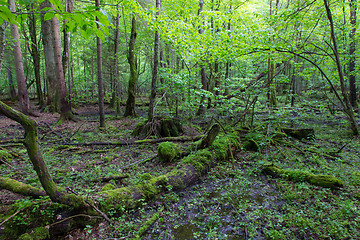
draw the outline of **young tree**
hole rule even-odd
[[[202,90],[206,91],[207,90],[208,80],[207,81],[206,67],[202,64],[201,63],[200,77],[201,75]],[[202,115],[205,111],[205,107],[204,103],[205,99],[206,99],[204,95],[201,96],[200,104],[199,108],[196,114],[198,115]],[[199,0],[199,5],[198,14],[200,17],[203,10],[203,6],[204,2],[203,0]],[[200,27],[199,32],[199,34],[203,34],[203,30],[202,27]]]
[[[150,100],[148,114],[148,122],[152,122],[154,117],[154,103],[156,96],[156,92],[157,88],[156,84],[158,72],[159,58],[159,33],[156,29],[154,36],[154,50],[153,69],[152,76],[151,89],[151,93],[149,98]],[[157,11],[156,14],[156,18],[159,14],[161,5],[161,0],[156,0],[156,7]]]
[[[36,22],[35,14],[32,12],[29,16],[28,21],[29,32],[31,41],[30,46],[31,44],[30,51],[33,60],[34,70],[37,94],[38,98],[38,103],[41,109],[43,107],[45,103],[41,85],[41,79],[40,70],[41,58],[37,39]],[[28,9],[33,9],[33,5],[30,5]]]
[[[136,92],[136,88],[138,77],[136,60],[135,55],[135,46],[137,34],[137,23],[136,16],[133,12],[132,22],[131,33],[129,43],[128,51],[128,55],[127,57],[130,68],[130,74],[128,86],[128,96],[126,104],[124,116],[127,117],[136,117],[135,106]]]
[[[343,110],[347,116],[348,118],[350,127],[354,135],[358,136],[359,134],[356,121],[355,119],[354,112],[349,99],[346,87],[345,86],[345,80],[341,62],[337,44],[336,36],[335,35],[333,19],[331,11],[329,4],[329,0],[323,0],[326,12],[330,27],[330,34],[332,42],[332,50],[334,55],[335,63],[336,65],[340,83],[341,91],[343,97],[343,101],[341,101],[342,105],[344,109]]]
[[[99,107],[100,123],[100,127],[105,127],[105,123],[104,106],[104,99],[103,80],[102,60],[102,53],[101,40],[99,36],[96,37],[97,41],[97,64],[98,72],[97,76],[98,80],[98,97]],[[95,3],[97,8],[99,9],[100,0],[96,0]],[[100,26],[97,22],[97,28],[100,29]],[[96,21],[98,22],[99,20],[96,16]]]
[[[10,23],[11,29],[11,33],[13,38],[15,42],[13,48],[15,62],[16,74],[17,83],[18,89],[18,94],[22,113],[28,114],[30,109],[30,104],[27,87],[26,85],[22,59],[21,49],[19,39],[19,32],[18,27],[16,24]],[[16,0],[9,0],[10,8],[11,12],[16,12],[15,1]]]
[[[356,76],[355,71],[356,53],[355,55],[356,47],[356,42],[355,38],[356,28],[356,21],[357,1],[355,0],[350,0],[350,20],[351,30],[349,35],[350,41],[350,46],[349,53],[350,57],[349,64],[349,80],[350,98],[350,102],[353,107],[357,107],[356,87],[355,80]]]

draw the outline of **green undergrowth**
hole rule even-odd
[[[360,139],[352,137],[342,113],[329,114],[326,109],[315,106],[311,109],[300,107],[289,110],[281,107],[270,111],[256,106],[253,124],[249,115],[236,127],[250,130],[250,134],[238,141],[237,137],[233,135],[227,138],[218,137],[210,149],[202,150],[193,149],[188,157],[164,164],[155,158],[142,163],[131,164],[157,154],[157,144],[126,145],[121,147],[107,146],[66,146],[54,135],[42,137],[41,146],[45,160],[56,183],[63,188],[70,187],[73,191],[90,198],[96,198],[101,204],[103,199],[97,198],[99,191],[121,193],[124,197],[118,202],[106,208],[106,214],[112,219],[112,224],[104,227],[88,226],[83,232],[89,239],[95,238],[100,231],[103,237],[128,239],[135,238],[148,221],[152,222],[143,235],[143,239],[234,239],[238,238],[249,239],[360,239],[360,227],[360,163],[359,159]],[[5,232],[15,239],[24,231],[38,227],[31,224],[36,219],[42,227],[51,223],[54,211],[60,206],[41,200],[26,199],[12,204],[9,211],[1,212],[1,221],[20,210],[5,226]],[[89,129],[75,133],[76,129],[61,133],[75,142],[107,142],[131,139],[131,132],[136,123],[143,119],[124,120],[120,117],[111,117],[105,129]],[[27,157],[23,147],[15,146],[7,149],[19,154],[23,159],[11,156],[12,169],[5,164],[0,165],[0,169],[3,177],[9,177],[41,188],[39,181]],[[197,184],[180,191],[167,184],[166,179],[171,172],[175,172],[181,164],[192,164],[201,178]],[[303,172],[318,175],[328,175],[336,177],[344,184],[337,189],[330,189],[314,185],[306,181]],[[279,134],[282,126],[298,128],[315,128],[315,138],[299,140]],[[261,169],[266,162],[290,172],[282,173],[285,178],[271,178],[262,174]],[[130,197],[137,192],[143,194],[134,209],[123,208],[123,202],[133,203]],[[213,156],[217,156],[220,163],[206,174],[201,174]],[[103,182],[97,179],[117,175],[128,175],[128,178]],[[248,150],[244,147],[247,140],[252,140],[257,148]],[[154,186],[159,176],[165,176],[162,185]],[[188,149],[189,143],[181,144],[182,149]],[[233,152],[233,157],[229,150],[240,149],[240,152]],[[187,174],[178,170],[177,174]],[[155,216],[163,206],[163,211]],[[156,220],[150,221],[154,215]]]

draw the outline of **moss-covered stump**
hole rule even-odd
[[[167,174],[156,177],[154,177],[149,174],[144,174],[142,178],[143,182],[134,186],[119,188],[100,192],[98,195],[101,200],[100,208],[106,211],[112,209],[134,208],[140,206],[143,202],[154,198],[156,195],[169,189],[183,189],[193,184],[199,180],[201,176],[205,175],[212,166],[216,164],[216,162],[228,159],[231,155],[231,149],[237,149],[240,145],[239,138],[235,135],[229,135],[215,139],[211,147],[194,152],[182,159],[176,169]]]
[[[180,153],[180,146],[177,144],[170,142],[162,142],[164,143],[160,143],[158,147],[158,156],[160,161],[165,163],[174,161],[179,155]]]
[[[300,129],[286,128],[282,128],[282,131],[289,136],[290,136],[297,139],[301,140],[302,139],[306,139],[315,138],[315,133],[313,128]]]
[[[307,182],[313,185],[322,187],[335,189],[343,187],[343,182],[337,178],[333,176],[329,175],[318,175],[298,170],[288,170],[282,169],[272,164],[264,164],[263,167],[263,173],[264,173],[273,177],[280,178],[288,179],[288,180],[296,182]]]
[[[39,198],[40,196],[44,196],[48,195],[45,193],[45,191],[39,189],[12,179],[8,178],[0,177],[0,189],[5,189],[15,193],[20,194],[24,196],[30,196],[32,197]]]
[[[163,118],[161,117],[155,117],[152,122],[147,122],[147,121],[139,123],[135,128],[132,134],[135,136],[144,137],[150,136],[167,137],[175,137],[179,136],[180,133],[183,132],[182,127],[179,120],[174,118],[167,117]]]

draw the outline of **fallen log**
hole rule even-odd
[[[262,170],[264,174],[269,175],[276,178],[283,178],[291,181],[298,182],[307,182],[313,185],[322,187],[335,189],[343,187],[343,182],[337,178],[333,176],[329,175],[318,175],[298,170],[288,170],[282,169],[270,163],[271,164],[265,164],[262,166]]]
[[[38,198],[42,196],[46,196],[47,195],[46,192],[40,189],[36,188],[24,183],[22,183],[13,179],[8,178],[0,177],[0,189],[5,189],[18,194],[25,196],[30,196],[36,198]]]
[[[98,145],[105,146],[125,146],[129,145],[146,144],[146,143],[150,144],[154,144],[168,141],[169,142],[178,142],[195,141],[199,140],[205,135],[199,135],[197,136],[187,136],[171,137],[167,137],[155,139],[147,139],[132,141],[109,142],[100,142],[80,143],[72,143],[66,142],[68,143],[62,143],[63,145],[82,146],[94,146]]]
[[[143,181],[135,186],[125,187],[109,190],[98,193],[98,199],[101,199],[100,204],[100,208],[104,211],[113,209],[134,208],[141,205],[145,201],[149,200],[156,196],[156,195],[169,189],[183,189],[193,184],[200,179],[200,177],[207,173],[210,168],[220,161],[228,159],[231,155],[231,150],[230,145],[236,149],[239,148],[240,144],[239,138],[235,135],[230,134],[214,140],[211,146],[194,152],[182,159],[179,164],[177,169],[175,169],[169,173],[156,177],[151,176],[149,173],[144,174]],[[219,126],[214,127],[219,129]]]

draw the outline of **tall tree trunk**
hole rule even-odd
[[[31,55],[33,60],[35,79],[36,83],[36,87],[38,99],[38,103],[41,109],[43,107],[45,103],[41,85],[41,77],[40,70],[41,58],[39,50],[39,48],[37,40],[36,25],[36,19],[34,13],[30,14],[28,20],[29,22],[28,27],[29,25],[29,30],[31,41]],[[29,9],[33,9],[33,5],[31,5]]]
[[[16,92],[14,84],[11,70],[9,68],[5,68],[7,69],[7,71],[9,86],[10,96],[11,100],[14,100],[16,97]]]
[[[349,53],[350,57],[349,64],[349,82],[350,98],[350,102],[353,107],[357,107],[357,100],[355,79],[356,73],[355,75],[355,70],[356,54],[355,56],[356,44],[355,36],[356,30],[356,21],[357,1],[355,0],[350,0],[350,18],[351,30],[349,35],[350,41],[350,46]]]
[[[150,100],[148,112],[148,122],[152,122],[154,117],[154,104],[156,96],[156,84],[158,72],[159,58],[159,33],[156,29],[154,36],[154,52],[153,67],[152,78],[151,89],[151,93],[149,98]],[[161,0],[156,0],[156,7],[157,11],[156,14],[156,18],[159,14],[161,5]]]
[[[276,92],[275,77],[275,73],[276,63],[270,57],[268,60],[268,99],[270,107],[277,107],[278,103],[277,102]],[[274,1],[270,0],[270,10],[269,14],[272,15],[273,11],[273,5],[272,7],[273,2]],[[278,2],[278,0],[276,2],[276,6],[275,11],[277,10]],[[273,41],[273,39],[268,40],[271,41]]]
[[[4,21],[3,22],[0,27],[0,71],[1,71],[3,60],[4,57],[6,37],[5,32],[7,25],[8,27],[8,22]]]
[[[127,117],[134,117],[136,116],[135,107],[136,91],[137,79],[138,81],[137,67],[135,55],[135,47],[137,32],[137,22],[135,14],[133,14],[132,21],[131,36],[130,36],[128,52],[128,57],[127,55],[128,62],[130,66],[130,74],[128,88],[128,96],[126,104],[124,116]]]
[[[10,24],[11,28],[11,33],[13,38],[15,42],[13,48],[15,63],[16,72],[16,76],[18,88],[18,94],[20,103],[21,111],[26,114],[28,114],[30,109],[30,104],[27,87],[26,85],[24,72],[23,68],[23,64],[20,44],[19,39],[19,31],[17,25],[13,24]],[[9,0],[10,7],[10,11],[15,12],[16,12],[15,1],[16,0]]]
[[[200,72],[202,87],[202,88],[205,92],[207,90],[207,86],[208,82],[206,73],[206,69],[204,65],[202,63]],[[205,99],[206,99],[204,95],[201,96],[200,104],[199,108],[196,114],[198,115],[202,115],[205,111],[205,107],[204,103]],[[203,0],[199,0],[199,6],[198,15],[201,16],[201,12],[203,11],[203,6],[204,2]],[[200,34],[204,33],[203,32],[203,30],[200,26],[199,33]]]
[[[58,94],[58,82],[56,72],[56,65],[54,51],[53,52],[54,47],[54,43],[52,33],[52,24],[51,20],[44,21],[44,14],[41,14],[42,36],[42,40],[44,53],[45,63],[46,75],[47,97],[46,101],[47,105],[51,107],[51,110],[55,112],[59,112],[60,108],[60,104]],[[51,6],[49,1],[44,1],[40,3],[40,9],[46,8]]]
[[[102,62],[102,53],[101,40],[98,36],[97,39],[97,57],[98,79],[98,94],[100,122],[100,127],[105,127],[105,123],[104,106],[104,96],[103,81]],[[100,0],[95,0],[95,3],[98,10],[99,10],[99,8]],[[97,22],[97,28],[100,29],[101,29],[99,24]],[[96,16],[96,21],[100,21],[99,20]]]
[[[63,26],[64,24],[63,33],[63,44],[64,48],[63,50],[62,59],[63,69],[65,81],[66,81],[66,76],[68,80],[68,101],[71,107],[71,100],[72,102],[71,95],[72,95],[71,90],[72,90],[71,75],[70,71],[71,65],[70,52],[71,44],[70,46],[71,38],[71,34],[67,29],[65,26],[66,22],[64,19]],[[73,10],[73,1],[71,0],[65,0],[65,11],[71,13]]]
[[[62,60],[62,55],[59,22],[55,15],[51,20],[43,21],[43,28],[45,27],[47,31],[50,31],[50,38],[43,34],[43,39],[47,38],[48,41],[44,41],[44,51],[50,51],[54,52],[48,56],[53,57],[53,60],[45,57],[45,61],[50,60],[51,64],[54,64],[55,76],[51,77],[55,77],[58,99],[60,107],[60,119],[63,120],[70,120],[68,119],[74,120],[74,115],[73,117],[71,106],[68,100],[64,74]],[[53,8],[53,5],[48,1],[50,0],[45,0],[40,4],[41,8],[49,7]],[[51,46],[45,46],[45,43],[49,44],[49,40],[51,44],[52,42]],[[49,72],[47,68],[47,74],[54,74]],[[45,56],[50,53],[45,52]],[[49,25],[45,24],[50,21]],[[46,28],[50,27],[50,29]]]
[[[327,17],[329,21],[330,27],[330,31],[331,39],[333,43],[333,47],[332,49],[334,54],[335,60],[336,65],[339,78],[341,90],[343,98],[342,104],[344,109],[343,110],[344,112],[348,117],[350,127],[354,135],[358,136],[359,134],[356,121],[355,119],[354,112],[349,99],[345,85],[344,72],[343,74],[342,66],[340,60],[337,44],[334,28],[334,24],[333,22],[332,15],[328,2],[328,0],[324,0],[324,4],[326,11]]]

